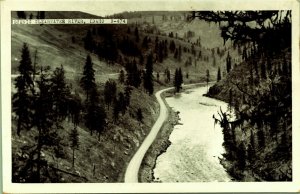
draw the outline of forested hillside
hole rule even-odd
[[[292,181],[292,94],[291,89],[292,85],[291,78],[291,11],[241,12],[217,12],[195,13],[194,16],[207,21],[219,23],[222,30],[222,36],[225,41],[229,39],[233,40],[236,45],[243,48],[242,57],[242,62],[230,70],[226,78],[216,83],[209,91],[207,95],[228,102],[229,105],[227,110],[221,110],[213,116],[216,123],[220,124],[223,129],[224,139],[224,147],[226,152],[220,160],[231,176],[240,181]]]
[[[223,72],[222,77],[226,74],[226,68],[224,63],[230,49],[234,53],[238,52],[229,46],[221,47],[207,48],[201,45],[201,33],[198,38],[193,32],[186,32],[186,36],[175,36],[175,32],[167,31],[160,27],[169,21],[160,21],[157,27],[161,30],[149,31],[148,23],[138,24],[134,18],[128,25],[12,25],[12,57],[11,61],[12,79],[12,136],[13,182],[121,182],[128,162],[148,133],[156,118],[159,109],[153,93],[162,87],[176,85],[179,91],[181,83],[189,83],[207,80],[207,72],[210,72],[210,80],[216,80],[218,69]],[[12,13],[12,18],[92,18],[92,15],[79,12],[26,12],[21,11]],[[153,18],[162,18],[161,13],[152,13]],[[174,13],[164,13],[169,19]],[[181,23],[187,22],[183,15]]]

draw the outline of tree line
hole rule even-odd
[[[33,66],[28,45],[24,42],[21,53],[21,59],[18,68],[19,73],[14,84],[16,91],[12,96],[13,118],[17,135],[20,136],[28,131],[33,131],[36,135],[34,144],[32,147],[24,149],[25,153],[29,156],[26,161],[14,159],[13,166],[13,182],[44,182],[49,179],[55,182],[59,180],[60,176],[57,172],[60,170],[51,164],[41,155],[45,150],[50,151],[57,159],[66,157],[65,142],[61,132],[65,129],[65,122],[69,122],[73,123],[73,127],[69,131],[68,145],[72,150],[72,167],[75,168],[75,150],[79,148],[80,144],[80,135],[78,131],[78,126],[84,127],[89,130],[91,135],[96,134],[99,138],[106,128],[109,121],[107,114],[110,106],[113,106],[113,119],[116,123],[120,114],[124,114],[130,104],[130,99],[132,87],[137,86],[130,82],[130,73],[127,74],[127,83],[124,91],[117,92],[117,86],[116,82],[112,80],[108,80],[104,86],[103,95],[100,93],[99,88],[95,80],[95,72],[91,56],[87,55],[83,70],[83,75],[80,80],[79,83],[84,93],[84,100],[78,90],[73,90],[71,85],[67,83],[63,65],[56,68],[52,72],[49,66],[40,66],[38,72]],[[136,118],[139,122],[143,122],[143,113],[141,108],[136,110]]]
[[[228,88],[227,94],[222,96],[222,99],[228,102],[228,111],[220,110],[218,116],[214,116],[215,122],[220,124],[223,130],[225,151],[224,158],[230,162],[230,166],[226,166],[229,173],[238,180],[243,180],[247,173],[251,173],[254,177],[258,177],[263,180],[291,180],[292,176],[290,171],[291,165],[291,57],[291,11],[255,11],[251,12],[243,11],[234,12],[224,12],[194,12],[192,17],[203,19],[207,21],[220,23],[224,43],[229,39],[233,41],[240,49],[239,53],[242,54],[242,63],[237,67],[232,67],[231,60],[229,53],[226,59],[226,69],[231,75],[227,76],[224,87]],[[209,94],[215,97],[223,89],[216,85],[210,89]],[[283,162],[287,164],[287,168],[274,168],[274,163],[279,164]],[[256,27],[247,25],[246,22],[256,22]],[[270,21],[272,25],[267,26],[265,22],[266,20]],[[221,24],[222,21],[227,21],[227,24]],[[231,117],[232,113],[234,113],[234,118]]]

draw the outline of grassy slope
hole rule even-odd
[[[128,162],[146,135],[156,119],[158,112],[158,105],[153,97],[147,95],[139,89],[134,89],[131,102],[130,108],[124,116],[121,116],[119,123],[110,125],[107,130],[101,136],[100,141],[98,141],[96,136],[91,136],[82,123],[79,128],[80,140],[80,147],[76,152],[75,169],[70,169],[71,165],[71,152],[67,138],[72,126],[68,121],[64,121],[64,129],[60,133],[65,145],[65,158],[55,162],[49,151],[45,150],[44,153],[48,161],[59,168],[75,173],[87,178],[89,182],[111,182],[122,181],[124,172]],[[62,64],[65,70],[68,83],[72,85],[72,89],[78,91],[83,100],[84,96],[78,84],[87,53],[84,49],[82,39],[91,25],[13,25],[12,30],[12,74],[17,74],[17,69],[20,58],[20,51],[24,42],[28,43],[31,54],[32,62],[34,59],[34,50],[38,49],[38,55],[37,64],[43,66],[50,65],[52,70]],[[196,66],[184,67],[183,64],[191,54],[187,53],[182,53],[182,63],[173,59],[173,53],[169,53],[169,57],[161,63],[154,64],[154,71],[162,73],[167,66],[174,73],[175,68],[182,67],[184,75],[187,71],[190,75],[189,79],[184,78],[184,83],[202,81],[205,79],[205,74],[206,68],[210,70],[212,81],[216,76],[217,67],[212,67],[212,61],[211,57],[209,62],[198,60]],[[210,25],[203,23],[200,24],[202,30],[198,31],[199,23],[193,23],[187,24],[183,21],[179,22],[163,21],[159,21],[160,16],[155,16],[157,19],[156,25],[165,35],[170,31],[174,31],[179,28],[179,35],[183,34],[185,28],[195,30],[200,37],[204,40],[208,34],[210,39],[216,40],[218,32],[216,28],[210,29]],[[109,65],[102,61],[99,61],[95,54],[91,54],[95,70],[96,80],[101,91],[105,82],[110,78],[115,79],[119,76],[117,74],[122,66],[118,64],[113,65]],[[13,151],[15,160],[21,153],[21,147],[25,145],[34,145],[35,130],[24,131],[21,138],[16,136],[15,130],[12,130]],[[46,12],[46,17],[51,18],[91,18],[92,16],[84,13],[62,12]],[[172,40],[167,36],[146,33],[141,31],[140,36],[141,41],[147,34],[153,41],[157,35],[161,41],[163,39]],[[139,124],[135,118],[135,113],[138,107],[142,108],[144,116],[144,124]],[[61,182],[79,182],[86,181],[82,179],[64,174]],[[192,44],[184,40],[173,39],[177,45],[184,47],[190,48]],[[202,50],[204,56],[211,56],[211,50],[197,47],[197,51]],[[121,28],[116,30],[116,35],[120,37],[124,36],[126,28]],[[225,57],[217,59],[217,66],[224,68]],[[71,36],[75,36],[76,43],[71,43]],[[118,91],[122,91],[123,85],[118,84]],[[161,88],[163,85],[155,83],[155,88]],[[143,18],[148,21],[152,16]],[[111,118],[111,110],[107,113]],[[95,175],[92,174],[95,165]],[[164,79],[161,75],[160,82]],[[134,26],[131,27],[133,33]],[[13,129],[15,124],[13,121]],[[132,33],[131,37],[134,38]]]
[[[73,126],[68,120],[63,123],[64,129],[60,131],[60,135],[63,140],[65,157],[56,161],[47,149],[43,151],[45,158],[52,164],[64,170],[75,173],[87,178],[89,182],[121,182],[123,178],[123,174],[128,162],[146,135],[156,119],[158,112],[158,105],[155,101],[154,97],[146,94],[140,90],[134,89],[132,93],[131,105],[126,114],[122,116],[117,124],[111,124],[101,137],[99,142],[96,136],[91,136],[82,123],[79,127],[80,148],[76,152],[75,169],[70,169],[72,160],[72,152],[69,146],[68,135]],[[32,61],[33,61],[35,48],[38,48],[38,58],[37,63],[44,66],[49,65],[52,70],[62,64],[65,70],[68,83],[73,85],[73,89],[77,89],[81,92],[78,84],[87,53],[83,48],[81,44],[71,44],[71,36],[75,35],[77,40],[81,40],[82,36],[86,33],[86,27],[82,25],[74,26],[69,27],[77,30],[64,31],[57,26],[49,25],[14,25],[12,29],[12,74],[16,74],[20,58],[20,51],[24,42],[28,43],[31,54]],[[12,139],[13,157],[19,165],[22,161],[19,156],[22,155],[21,147],[34,145],[35,130],[23,131],[21,137],[17,137],[15,129],[15,123],[13,120]],[[117,64],[112,66],[98,60],[96,55],[92,54],[93,61],[95,70],[96,80],[100,87],[99,89],[103,88],[103,83],[109,78],[115,79],[119,75],[105,75],[119,72],[121,67]],[[81,182],[86,180],[63,173],[63,179],[59,180],[61,182]],[[137,107],[141,107],[144,115],[144,121],[141,125],[135,118]],[[119,84],[118,91],[122,90],[123,86]],[[95,165],[95,176],[93,176],[93,171]],[[108,111],[109,118],[112,114]]]

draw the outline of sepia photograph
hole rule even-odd
[[[78,9],[78,5],[71,9],[50,9],[40,4],[34,7],[10,4],[6,10],[7,35],[9,46],[1,46],[2,57],[4,47],[7,54],[5,59],[1,60],[2,132],[3,174],[7,191],[26,193],[43,192],[61,191],[55,188],[75,187],[65,190],[69,192],[165,192],[202,191],[201,185],[209,190],[222,192],[224,187],[228,191],[237,184],[238,191],[251,191],[256,184],[260,185],[257,191],[271,191],[271,185],[279,187],[289,185],[288,191],[299,191],[299,166],[295,165],[299,160],[299,144],[294,133],[299,134],[299,122],[292,112],[299,113],[295,96],[299,97],[299,45],[299,9],[293,9],[292,5],[300,6],[295,0],[281,6],[271,6],[271,1],[267,4],[270,8],[245,9],[234,6],[224,9],[208,2],[204,8],[196,3],[192,8],[185,4],[177,9],[181,4],[177,2],[172,9],[164,3],[166,8],[159,8],[159,2],[149,2],[139,8],[131,7],[133,1],[126,7],[124,1],[114,8],[99,4],[97,9]],[[190,183],[194,186],[192,190],[183,188]],[[28,190],[19,190],[13,185],[18,185],[19,189],[23,187]],[[156,3],[154,8],[145,7]],[[101,185],[106,185],[106,189],[101,190]],[[85,185],[91,187],[84,191]],[[151,190],[154,185],[158,189]]]

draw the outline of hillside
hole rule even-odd
[[[48,127],[45,137],[38,130],[40,126],[34,123],[26,130],[21,130],[19,137],[17,133],[19,118],[17,111],[12,113],[13,182],[121,182],[128,162],[146,136],[157,117],[159,109],[157,102],[145,82],[144,76],[147,72],[148,65],[153,62],[153,82],[154,92],[161,88],[173,85],[173,80],[175,69],[181,68],[184,76],[183,81],[187,83],[205,81],[206,70],[210,71],[210,80],[216,80],[218,66],[222,68],[224,73],[226,53],[230,50],[237,54],[230,46],[224,47],[207,48],[198,42],[206,37],[207,31],[198,33],[197,28],[198,24],[194,22],[185,24],[184,20],[177,24],[186,28],[197,31],[196,35],[190,32],[190,37],[173,37],[170,32],[181,26],[167,27],[176,22],[168,21],[160,21],[155,25],[160,31],[151,31],[152,27],[135,22],[140,19],[131,15],[128,25],[12,25],[12,56],[11,60],[12,80],[12,97],[21,89],[15,83],[20,77],[19,65],[24,63],[24,47],[26,42],[29,52],[29,57],[35,73],[34,88],[29,89],[34,93],[30,96],[33,105],[27,104],[33,114],[39,110],[35,105],[42,96],[43,81],[50,84],[45,97],[49,95],[58,101],[64,99],[61,108],[67,107],[67,113],[61,119],[53,120],[56,124]],[[95,103],[88,99],[85,91],[81,86],[80,81],[83,76],[83,70],[88,62],[88,55],[92,61],[95,81],[96,100],[96,107],[106,115],[104,129],[96,128],[94,133],[86,119],[89,114],[89,107]],[[78,12],[26,12],[27,17],[34,17],[38,14],[44,14],[44,18],[99,18],[89,14]],[[58,72],[62,72],[61,77],[65,80],[67,96],[56,96],[50,92]],[[74,167],[72,167],[72,148],[69,136],[74,132],[74,127],[78,134],[79,146],[74,152]],[[75,123],[74,116],[69,113],[75,110],[68,106],[68,100],[79,101],[80,107],[77,124]],[[109,84],[115,85],[115,92],[111,98],[107,98]],[[160,13],[145,13],[145,19],[161,17]],[[51,146],[38,140],[47,137],[56,139],[50,141]],[[42,111],[41,114],[51,113],[52,108],[57,111],[57,106],[48,106],[49,111]],[[39,155],[37,150],[42,142],[44,146]],[[19,13],[13,13],[11,17],[16,18]],[[174,13],[165,12],[170,18]],[[202,36],[196,44],[196,36]],[[98,118],[90,121],[97,124]],[[202,24],[206,29],[210,29],[208,25]],[[37,119],[41,115],[37,115],[31,119]],[[217,29],[213,28],[214,33],[218,33]],[[175,13],[179,17],[183,13]],[[125,101],[129,94],[129,102]],[[180,31],[180,36],[186,32]],[[125,106],[121,104],[127,102]],[[53,114],[53,118],[58,117]],[[172,47],[171,42],[175,43]],[[47,66],[51,67],[48,71]]]
[[[69,141],[69,135],[73,126],[72,121],[68,118],[61,123],[63,129],[59,131],[60,143],[62,147],[61,156],[57,158],[53,153],[51,147],[45,148],[42,152],[42,158],[46,160],[50,168],[48,177],[46,176],[43,182],[121,182],[123,179],[123,174],[128,162],[147,134],[156,119],[158,111],[158,105],[155,101],[154,97],[147,94],[139,89],[132,88],[131,95],[131,103],[129,108],[124,115],[121,114],[118,122],[113,122],[112,109],[106,110],[108,118],[108,125],[105,131],[102,132],[99,141],[97,135],[91,136],[84,124],[84,119],[80,122],[77,128],[79,135],[79,140],[80,144],[78,149],[75,153],[75,168],[72,168],[72,152]],[[73,93],[78,93],[83,104],[84,96],[82,89],[80,88],[79,81],[82,76],[82,71],[88,52],[83,48],[82,38],[90,26],[79,25],[70,27],[72,31],[67,31],[62,26],[44,25],[14,25],[12,28],[12,74],[15,74],[12,78],[12,95],[16,92],[15,85],[15,79],[18,75],[18,68],[21,58],[21,51],[24,41],[28,44],[32,62],[37,64],[36,68],[38,74],[41,67],[51,66],[51,71],[62,65],[65,72],[66,81]],[[16,115],[13,113],[12,128],[13,182],[32,182],[29,171],[27,176],[22,175],[22,170],[26,170],[26,165],[29,161],[30,152],[34,149],[36,132],[34,128],[28,131],[21,131],[21,136],[19,137],[16,132]],[[125,85],[118,82],[119,72],[122,68],[119,64],[109,65],[104,61],[99,60],[97,55],[91,54],[93,65],[94,63],[95,77],[99,92],[103,95],[103,90],[105,82],[109,79],[117,81],[117,91],[124,91]],[[144,118],[142,123],[137,121],[136,112],[139,107],[142,111]],[[73,14],[63,12],[56,17],[65,18],[72,17],[77,14]],[[76,37],[76,43],[71,43],[72,36]],[[37,56],[35,61],[35,50],[37,50]],[[55,13],[51,13],[55,17]]]
[[[265,36],[261,36],[262,40],[252,42],[248,44],[244,44],[243,47],[247,47],[243,53],[241,63],[233,68],[227,76],[208,90],[207,96],[223,100],[229,104],[227,110],[221,110],[213,116],[215,123],[220,124],[223,130],[224,140],[223,146],[226,152],[220,160],[222,164],[231,176],[240,181],[291,181],[293,176],[292,171],[292,109],[291,48],[291,28],[289,14],[286,14],[285,19],[277,23],[275,27],[269,27],[266,33],[265,28],[257,29],[258,34],[269,33]],[[240,41],[243,34],[233,38],[236,41]],[[274,16],[282,12],[273,12]],[[256,34],[252,32],[249,36],[250,37]],[[252,19],[250,14],[248,19]],[[202,15],[205,20],[206,16]]]

